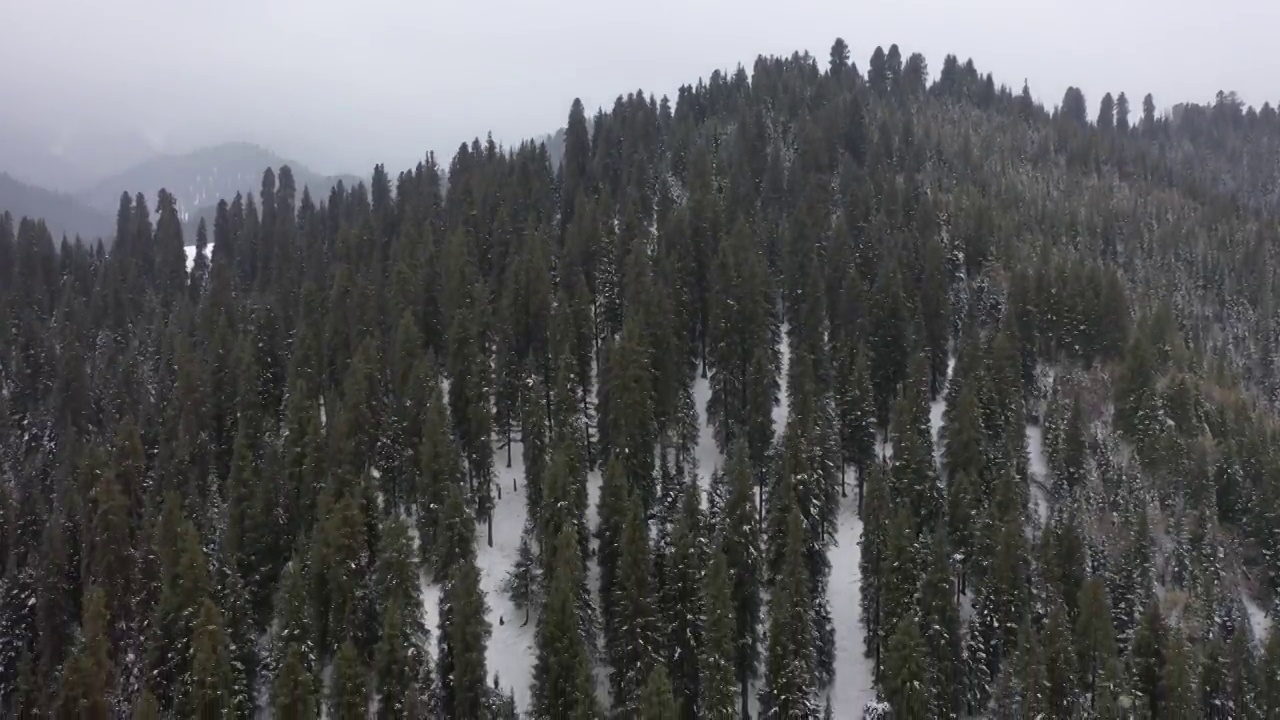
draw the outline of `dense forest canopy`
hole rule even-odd
[[[934,80],[924,56],[877,47],[862,71],[839,39],[828,57],[769,57],[681,88],[674,102],[636,91],[591,115],[575,101],[554,158],[544,143],[463,143],[445,169],[430,154],[414,168],[313,196],[287,166],[264,171],[259,192],[225,199],[197,230],[190,264],[175,196],[122,195],[111,250],[53,238],[41,220],[0,216],[0,712],[15,717],[547,718],[928,717],[1270,718],[1280,716],[1280,634],[1266,629],[1280,591],[1280,271],[1280,120],[1271,105],[1247,109],[1232,93],[1158,117],[1154,100],[1107,95],[1092,103],[1073,87],[1053,111],[949,55]]]

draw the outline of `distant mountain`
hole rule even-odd
[[[64,236],[73,237],[78,235],[87,243],[100,237],[110,245],[114,228],[114,220],[112,216],[89,207],[71,195],[56,192],[24,183],[5,173],[0,173],[0,212],[9,212],[17,219],[23,216],[44,219],[56,242]]]
[[[18,119],[0,114],[0,170],[25,183],[60,192],[77,192],[96,183],[103,178],[157,154],[140,134],[100,130],[59,131],[49,127],[33,126]]]
[[[250,143],[228,143],[197,150],[186,154],[158,156],[96,183],[93,187],[78,194],[80,200],[101,212],[115,213],[122,192],[143,193],[152,204],[159,189],[166,189],[175,196],[184,221],[191,221],[221,199],[229,199],[237,193],[258,193],[264,170],[288,165],[293,173],[299,196],[304,187],[309,187],[313,196],[323,197],[339,179],[350,185],[360,180],[354,176],[326,176],[315,173],[298,163],[284,159],[267,149]]]

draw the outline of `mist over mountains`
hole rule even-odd
[[[314,195],[325,195],[340,180],[350,187],[361,180],[355,175],[326,176],[311,171],[304,165],[280,156],[266,148],[247,142],[230,142],[178,154],[154,155],[82,185],[75,184],[96,174],[89,166],[66,159],[62,163],[50,149],[32,145],[22,152],[20,143],[8,137],[0,143],[0,212],[7,211],[17,217],[43,217],[55,238],[80,236],[85,242],[101,237],[109,246],[121,193],[141,194],[152,203],[161,188],[175,195],[181,220],[193,229],[198,217],[209,216],[218,200],[258,191],[264,168],[288,165],[293,170],[299,188],[308,187]],[[137,147],[93,155],[96,168],[102,167],[107,155],[134,156],[147,152]]]

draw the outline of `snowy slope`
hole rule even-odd
[[[503,582],[516,561],[526,513],[522,446],[516,441],[512,447],[512,467],[506,467],[507,452],[495,444],[494,467],[494,493],[496,501],[493,520],[493,547],[488,545],[488,525],[482,521],[477,522],[477,560],[492,633],[486,652],[486,664],[490,679],[497,674],[502,688],[513,692],[517,708],[523,712],[528,710],[535,654],[534,638],[537,616],[532,613],[528,625],[524,624],[524,615],[502,590]],[[430,573],[424,569],[420,578],[425,622],[432,634],[432,654],[437,650],[441,585],[431,581]]]
[[[1047,464],[1043,448],[1043,429],[1038,425],[1027,424],[1026,429],[1026,445],[1028,453],[1028,468],[1031,475],[1030,492],[1032,502],[1040,528],[1044,527],[1048,521],[1049,509],[1049,502],[1045,491],[1049,483]]]
[[[527,510],[524,482],[523,449],[519,442],[513,442],[511,450],[512,466],[506,467],[506,451],[495,447],[495,499],[499,493],[493,517],[493,548],[487,542],[488,527],[482,523],[477,528],[478,565],[481,572],[481,586],[486,595],[492,632],[486,655],[489,676],[497,675],[503,688],[513,690],[517,708],[523,710],[528,709],[535,653],[534,636],[536,617],[531,615],[528,624],[524,624],[525,616],[502,590],[503,581],[516,562]]]
[[[192,269],[196,255],[197,250],[195,245],[189,245],[184,247],[184,249],[186,256],[186,268],[189,273]],[[212,254],[214,243],[209,242],[206,248],[206,257],[212,257]]]
[[[858,517],[856,492],[851,494],[841,502],[836,544],[828,553],[832,568],[828,594],[836,640],[835,679],[827,694],[836,718],[860,718],[867,703],[877,699],[872,683],[872,663],[864,654],[864,630],[860,616],[860,566],[862,523]]]

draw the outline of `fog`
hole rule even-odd
[[[1049,2],[1002,0],[872,0],[740,0],[549,3],[491,0],[449,3],[421,0],[4,0],[6,37],[0,43],[0,132],[61,155],[106,166],[147,151],[180,151],[233,139],[261,143],[320,172],[366,172],[377,161],[399,170],[432,149],[447,159],[460,142],[489,131],[508,144],[563,126],[571,100],[579,95],[590,109],[610,105],[617,94],[638,89],[673,95],[679,85],[763,55],[807,49],[824,64],[833,38],[844,36],[861,71],[877,43],[924,53],[935,75],[948,51],[969,58],[1017,91],[1025,78],[1046,105],[1056,105],[1069,83],[1082,87],[1092,109],[1104,92],[1126,91],[1136,112],[1148,91],[1162,108],[1183,100],[1209,101],[1218,89],[1233,89],[1253,105],[1280,99],[1272,34],[1280,24],[1280,4],[1263,0],[1064,0]]]

